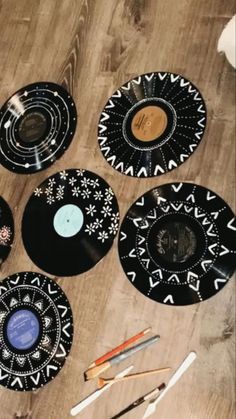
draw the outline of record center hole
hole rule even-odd
[[[162,226],[162,228],[158,231],[156,240],[156,246],[158,254],[166,261],[172,263],[185,263],[188,259],[194,255],[197,247],[197,239],[195,234],[191,227],[183,222],[175,221],[171,221],[173,222],[168,222]]]
[[[7,324],[6,329],[7,337],[11,345],[16,349],[21,350],[25,350],[31,348],[35,343],[38,340],[40,328],[38,319],[34,313],[30,310],[24,309],[19,309],[10,315]]]
[[[131,125],[131,129],[133,134],[138,140],[146,142],[147,141],[151,141],[155,140],[163,134],[166,129],[168,121],[167,115],[165,111],[161,107],[148,105],[137,111],[132,120]]]
[[[38,141],[45,134],[47,127],[47,121],[45,116],[40,112],[29,112],[31,113],[26,113],[22,118],[19,125],[19,136],[21,140],[27,143],[32,143]]]

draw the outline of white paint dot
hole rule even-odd
[[[4,125],[5,130],[6,129],[10,127],[11,123],[11,122],[9,119]]]
[[[53,145],[57,142],[54,140],[52,140],[51,143]]]
[[[25,166],[25,168],[29,168],[30,165],[28,164],[30,163],[26,163]]]
[[[58,96],[58,92],[56,90],[54,93],[54,96]]]
[[[28,96],[28,92],[26,90],[24,93],[24,96]]]

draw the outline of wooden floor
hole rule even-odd
[[[0,100],[2,104],[16,89],[38,80],[48,80],[61,83],[72,93],[79,111],[79,120],[75,137],[68,151],[57,163],[47,170],[31,176],[16,175],[0,167],[0,193],[9,203],[14,212],[16,236],[11,254],[0,270],[1,278],[22,270],[38,270],[29,259],[22,245],[20,223],[25,204],[32,191],[44,178],[61,169],[80,167],[95,171],[110,183],[118,197],[122,218],[132,202],[142,193],[159,184],[179,180],[192,181],[212,189],[234,207],[234,92],[235,72],[216,51],[217,40],[225,24],[234,13],[234,0],[4,0],[0,0]],[[21,394],[2,388],[0,392],[0,419],[67,419],[72,406],[95,388],[95,383],[83,383],[83,372],[93,359],[119,343],[125,338],[150,325],[162,338],[158,345],[133,357],[137,371],[170,364],[175,369],[190,350],[196,350],[199,355],[195,364],[159,406],[154,417],[165,419],[234,419],[234,353],[235,293],[233,280],[215,297],[200,304],[181,308],[165,306],[152,302],[136,291],[126,278],[117,258],[117,238],[111,252],[93,269],[79,277],[57,279],[71,302],[74,316],[75,334],[71,354],[61,372],[54,381],[35,393]],[[120,175],[105,162],[97,145],[97,122],[103,106],[110,94],[130,77],[154,70],[167,70],[183,74],[199,87],[206,101],[208,110],[208,125],[203,141],[192,157],[179,168],[164,176],[147,180],[140,180]],[[156,378],[150,378],[116,386],[80,415],[81,419],[107,419],[158,383]],[[144,405],[126,417],[140,419],[145,409]]]

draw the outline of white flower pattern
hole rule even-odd
[[[95,207],[95,205],[90,204],[89,206],[85,208],[86,212],[86,214],[90,214],[93,218],[93,216],[97,211]]]
[[[94,224],[92,223],[88,224],[86,226],[85,232],[86,232],[90,235],[95,232]]]
[[[103,232],[99,232],[98,235],[98,239],[101,240],[102,243],[104,243],[104,241],[108,239],[108,233],[105,231],[101,231]]]
[[[60,185],[57,187],[57,191],[56,198],[58,200],[62,200],[64,196],[64,190],[65,186]]]
[[[50,205],[55,202],[54,196],[52,195],[48,195],[47,198],[47,203]]]
[[[66,180],[68,175],[68,173],[64,170],[60,172],[60,177],[61,179]]]
[[[52,194],[53,190],[54,189],[50,186],[48,186],[45,190],[45,194],[48,196]]]
[[[43,193],[42,188],[38,187],[37,187],[34,192],[34,195],[38,197],[40,197]]]
[[[94,194],[94,198],[95,200],[99,200],[100,201],[102,199],[103,195],[101,191],[96,191]]]
[[[73,177],[72,176],[69,180],[69,184],[72,186],[74,186],[74,183],[78,182],[76,181],[78,180]]]
[[[68,197],[74,198],[75,204],[79,206],[84,214],[85,220],[84,232],[89,236],[92,236],[101,243],[105,243],[109,239],[113,239],[117,232],[119,227],[119,214],[116,201],[113,190],[103,181],[98,177],[83,169],[75,170],[63,170],[56,174],[34,190],[34,196],[46,201],[49,206],[58,201],[62,201]],[[77,202],[75,198],[79,198]],[[89,218],[92,222],[89,223]]]
[[[102,214],[104,214],[104,218],[108,217],[106,216],[110,217],[112,209],[110,206],[106,205],[104,205],[101,211]]]
[[[72,188],[71,193],[72,191],[72,196],[74,196],[78,197],[80,193],[80,189],[77,185],[77,187]]]
[[[90,197],[88,196],[92,193],[91,192],[88,188],[83,190],[81,196],[82,194],[83,199],[86,199]]]

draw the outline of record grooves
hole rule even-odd
[[[54,163],[54,161],[61,157],[70,144],[75,133],[77,117],[75,104],[71,96],[62,86],[49,82],[38,82],[24,87],[12,95],[2,107],[0,111],[0,163],[9,170],[14,172],[23,174],[34,173],[45,169]]]
[[[216,294],[228,281],[236,268],[236,221],[233,213],[229,207],[221,198],[211,191],[203,187],[189,183],[173,183],[159,186],[149,191],[139,198],[129,209],[122,223],[119,236],[119,253],[122,266],[128,278],[137,289],[150,298],[161,303],[175,305],[186,305],[200,302]]]
[[[148,177],[157,176],[170,171],[182,164],[194,151],[199,144],[203,136],[206,124],[206,108],[202,97],[198,89],[190,81],[175,73],[154,72],[141,75],[120,87],[110,98],[102,111],[98,127],[98,140],[100,148],[106,160],[113,168],[126,175],[138,177]]]

